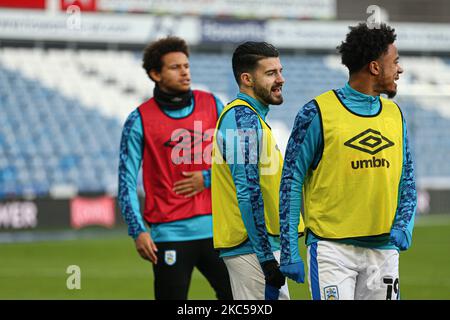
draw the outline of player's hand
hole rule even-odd
[[[405,231],[398,229],[396,229],[392,228],[390,234],[390,238],[391,242],[401,250],[405,250],[409,248],[409,245],[406,233]]]
[[[174,187],[173,190],[176,194],[180,195],[184,195],[186,197],[191,197],[204,190],[205,189],[204,184],[203,175],[202,171],[194,171],[190,172],[182,172],[183,176],[188,177],[178,181],[174,183]]]
[[[296,281],[298,283],[304,283],[305,276],[304,265],[303,261],[301,260],[298,262],[286,265],[282,265],[280,268],[281,271],[284,275],[292,280]]]
[[[265,280],[267,285],[280,289],[285,283],[285,276],[281,273],[278,262],[275,260],[271,260],[261,263],[261,265],[262,269],[265,276]]]
[[[151,238],[149,233],[147,232],[141,232],[135,241],[137,251],[142,258],[151,262],[154,264],[157,264],[157,258],[156,253],[158,250],[155,244]]]

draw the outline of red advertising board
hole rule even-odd
[[[103,196],[104,197],[90,198],[77,197],[71,200],[71,226],[75,229],[79,229],[86,226],[97,225],[103,226],[111,229],[115,223],[115,205],[113,197]]]
[[[96,11],[96,0],[60,0],[61,10],[66,11],[69,7],[73,5],[78,6],[81,11]]]
[[[46,5],[46,0],[0,0],[0,7],[16,8],[31,9],[45,9]]]

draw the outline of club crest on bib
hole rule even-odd
[[[329,286],[324,288],[324,292],[325,300],[339,300],[338,286]]]
[[[167,250],[166,252],[165,250],[164,260],[167,265],[171,266],[175,264],[176,262],[176,251],[174,250]]]

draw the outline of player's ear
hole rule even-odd
[[[161,78],[161,73],[154,69],[152,69],[149,71],[149,75],[151,79],[155,82],[160,82]]]
[[[377,61],[371,61],[368,65],[368,67],[369,71],[372,75],[377,76],[380,74],[381,68],[380,63]]]
[[[252,87],[253,85],[253,79],[251,74],[249,73],[242,73],[240,77],[241,83],[243,86],[248,87]]]

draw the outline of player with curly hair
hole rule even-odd
[[[350,28],[345,40],[338,48],[342,58],[342,63],[349,69],[349,82],[342,88],[326,92],[316,97],[301,108],[298,114],[288,143],[280,189],[281,271],[288,277],[298,282],[303,282],[304,266],[299,253],[296,228],[299,223],[301,204],[304,200],[303,218],[306,228],[306,239],[310,289],[313,299],[399,299],[399,251],[408,249],[411,245],[417,199],[412,156],[408,144],[406,122],[400,109],[394,101],[379,96],[384,94],[393,99],[397,92],[397,81],[403,70],[399,63],[395,30],[382,23],[379,29],[369,29],[365,23]]]
[[[191,89],[191,82],[188,46],[183,39],[176,37],[167,37],[151,43],[145,48],[143,58],[143,67],[149,77],[155,84],[152,98],[142,104],[130,114],[124,125],[120,149],[119,178],[119,192],[118,199],[122,214],[128,226],[128,233],[134,239],[136,248],[141,257],[153,263],[155,299],[187,299],[193,268],[197,267],[214,289],[218,298],[228,300],[232,299],[230,283],[226,267],[213,247],[211,205],[211,164],[210,142],[218,117],[223,109],[223,105],[212,93]],[[137,191],[137,181],[141,163],[146,205],[141,216]],[[148,233],[144,221],[151,228]]]

